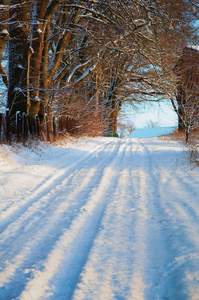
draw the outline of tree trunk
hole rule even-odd
[[[43,29],[43,22],[37,20],[44,20],[44,18],[48,4],[49,4],[49,0],[38,0],[36,6],[35,21],[32,28],[32,47],[34,51],[34,53],[31,58],[30,65],[30,83],[31,87],[30,96],[30,104],[31,102],[30,110],[30,119],[32,124],[34,123],[35,115],[37,115],[39,111],[40,107],[40,99],[39,90],[40,86],[41,70],[42,55],[43,47],[44,34]]]
[[[189,141],[189,137],[190,133],[188,129],[186,127],[185,134],[185,140],[187,144]]]
[[[50,36],[50,23],[48,23],[46,27],[45,38],[43,39],[47,42],[44,42],[44,46],[42,58],[41,73],[41,91],[40,95],[41,101],[40,105],[39,116],[41,124],[43,124],[45,120],[44,119],[45,113],[45,109],[49,100],[50,94],[49,96],[49,92],[47,92],[48,86],[48,63],[49,45],[48,40]]]
[[[34,120],[35,115],[39,113],[42,122],[43,118],[44,120],[45,103],[41,101],[40,96],[39,90],[41,82],[42,62],[42,57],[44,46],[44,37],[47,30],[47,33],[49,29],[48,24],[52,16],[59,7],[59,5],[65,0],[37,0],[37,4],[35,18],[35,22],[33,26],[32,46],[34,51],[34,54],[31,59],[31,70],[30,75],[32,90],[30,94],[31,103],[30,118],[32,120]],[[44,97],[48,97],[46,94]],[[46,81],[45,86],[46,88]],[[40,22],[37,21],[40,20]]]
[[[29,17],[28,8],[28,0],[10,0],[10,17],[12,20],[9,25],[9,32],[11,38],[9,42],[9,72],[8,95],[8,101],[7,106],[10,110],[10,114],[13,118],[13,123],[15,120],[15,115],[17,111],[28,113],[27,92],[27,79],[28,65],[30,44],[29,41],[29,34],[28,21]]]
[[[8,86],[8,79],[6,74],[1,63],[2,59],[2,55],[4,50],[5,45],[10,38],[8,31],[8,27],[7,23],[5,26],[4,21],[5,21],[9,19],[9,0],[0,0],[0,5],[4,5],[4,9],[1,9],[0,14],[0,74],[5,85]]]
[[[114,133],[118,132],[117,131],[117,117],[118,119],[119,110],[117,110],[115,105],[113,106],[115,106],[110,115],[109,122],[109,130]],[[114,101],[116,105],[116,100],[114,100]]]

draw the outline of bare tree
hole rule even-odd
[[[117,125],[117,132],[120,138],[125,138],[131,135],[134,130],[136,129],[134,124],[132,123],[128,123],[130,122],[126,123],[118,122]]]
[[[83,120],[89,119],[91,125],[97,118],[96,127],[100,121],[111,131],[116,132],[118,114],[125,101],[135,101],[140,102],[144,100],[159,101],[173,94],[176,86],[176,76],[172,75],[175,60],[183,46],[193,32],[190,22],[196,17],[196,12],[192,10],[193,3],[189,1],[179,0],[173,5],[171,0],[163,1],[122,1],[118,0],[104,1],[47,0],[21,1],[10,0],[9,31],[11,38],[9,45],[9,62],[8,106],[13,116],[18,109],[29,113],[32,121],[37,113],[42,124],[45,113],[52,114],[64,113]]]
[[[178,79],[176,97],[176,101],[172,101],[175,110],[178,115],[179,131],[185,131],[185,137],[187,143],[190,136],[193,131],[199,128],[199,53],[198,49],[194,49],[193,47],[186,47],[183,52],[182,56],[178,61],[176,65],[174,70],[176,74]]]
[[[148,128],[154,128],[158,126],[159,124],[160,123],[152,120],[148,120],[150,121],[147,121],[145,127]]]
[[[15,117],[16,111],[21,111],[21,113],[29,113],[29,107],[27,91],[28,83],[28,71],[29,61],[31,53],[29,31],[29,5],[28,0],[24,1],[25,0],[10,0],[9,16],[10,20],[9,25],[9,32],[10,36],[9,47],[9,68],[8,97],[8,106],[11,116]]]

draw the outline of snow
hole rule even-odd
[[[173,126],[171,127],[163,127],[145,128],[139,128],[135,129],[129,137],[130,138],[147,138],[156,137],[164,135],[167,135],[174,132],[177,128],[178,127]]]
[[[199,51],[199,45],[188,45],[188,49],[189,48]]]
[[[0,253],[0,300],[18,299],[22,300],[71,299],[79,300],[122,299],[198,299],[199,287],[199,169],[190,164],[190,150],[178,142],[152,138],[140,139],[136,138],[122,139],[97,137],[54,145],[29,143],[25,147],[20,145],[0,145],[0,230],[1,234]]]
[[[5,35],[9,35],[8,30],[7,29],[3,29],[2,31],[2,35],[7,36]]]
[[[14,90],[15,93],[21,93],[22,91],[22,89],[18,87],[15,87]],[[24,68],[20,65],[18,65],[19,68]]]

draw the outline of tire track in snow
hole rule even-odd
[[[156,238],[160,240],[160,234],[155,221],[151,218],[155,218],[157,213],[154,209],[154,197],[158,197],[157,191],[154,192],[151,188],[151,184],[155,185],[157,183],[152,180],[151,175],[152,162],[147,149],[143,144],[139,142],[141,148],[140,155],[141,164],[137,175],[132,170],[131,177],[134,182],[135,204],[135,219],[134,240],[135,238],[134,247],[135,254],[134,256],[133,269],[131,277],[130,292],[128,299],[147,299],[147,292],[151,285],[151,283],[156,281],[156,271],[161,264],[158,252],[164,253],[164,249],[160,248]],[[153,247],[156,248],[157,254],[154,260],[154,251]]]
[[[77,210],[84,204],[80,200],[78,204],[76,203],[71,203],[71,201],[67,201],[67,198],[71,198],[78,194],[86,192],[86,188],[90,181],[92,180],[95,173],[95,168],[88,170],[87,175],[82,181],[78,189],[71,191],[73,188],[69,188],[67,194],[67,189],[63,189],[62,186],[60,193],[52,194],[48,194],[42,197],[42,203],[38,206],[34,207],[34,210],[27,211],[25,217],[24,215],[19,218],[2,233],[1,239],[3,247],[5,254],[9,249],[11,245],[15,250],[16,254],[22,246],[23,248],[23,240],[27,241],[30,234],[32,237],[34,230],[38,238],[38,234],[37,231],[39,226],[43,229],[39,233],[39,235],[43,235],[48,233],[54,228],[55,224],[60,222],[60,218],[64,222],[63,226],[66,226],[67,221],[65,220],[63,215],[68,211],[72,211],[73,213]],[[64,191],[66,194],[64,197],[62,195]],[[66,180],[65,184],[69,183]],[[44,204],[44,207],[41,205]]]
[[[136,251],[138,249],[139,254],[143,253],[143,248],[138,237],[142,231],[142,222],[140,214],[142,214],[144,209],[141,204],[139,195],[140,191],[139,180],[139,174],[138,170],[141,163],[140,156],[134,155],[133,150],[140,151],[140,146],[134,141],[128,140],[125,155],[123,159],[120,175],[118,173],[117,183],[113,191],[111,199],[108,204],[104,213],[104,217],[101,225],[101,229],[95,241],[87,262],[80,277],[80,280],[75,291],[73,300],[84,299],[133,299],[131,296],[131,282],[132,274],[138,266]]]
[[[31,236],[31,241],[28,241],[23,247],[21,252],[13,259],[11,264],[10,267],[10,271],[9,268],[7,273],[8,279],[7,279],[8,281],[10,277],[8,276],[14,276],[15,271],[22,265],[24,260],[26,260],[26,257],[29,257],[30,253],[34,252],[34,243],[32,242],[32,238]],[[100,159],[100,164],[101,162],[105,163],[105,165],[108,165],[112,159],[113,159],[115,154],[119,151],[119,143],[116,148],[114,147],[112,147],[116,149],[114,151],[110,152],[110,155],[107,154],[105,159],[102,161]],[[36,244],[40,241],[36,241],[37,236],[37,232],[35,235],[35,238]],[[103,164],[101,168],[99,168],[101,173],[103,170]],[[24,248],[29,251],[25,251],[25,254],[23,252],[23,248]],[[20,257],[24,258],[20,261]],[[17,265],[17,261],[19,262]],[[13,271],[12,269],[13,267],[14,267]],[[42,229],[41,232],[43,232]],[[99,180],[99,175],[98,178]],[[11,272],[12,274],[9,273]],[[25,255],[25,257],[23,256]],[[98,162],[99,164],[99,161]],[[92,163],[93,165],[93,162]],[[46,232],[45,233],[46,235]],[[33,240],[34,242],[34,239]],[[34,258],[35,260],[35,257]],[[11,271],[12,270],[12,272]]]
[[[137,219],[135,232],[137,232],[136,250],[135,267],[132,279],[131,295],[129,299],[153,299],[157,296],[157,289],[159,286],[162,275],[162,267],[170,261],[168,253],[167,244],[164,238],[164,231],[165,229],[161,219],[162,215],[160,212],[159,202],[161,197],[159,189],[159,178],[154,176],[153,161],[150,151],[144,143],[138,142],[143,149],[142,162],[142,166],[140,170],[139,178],[137,186],[137,193],[139,200],[139,204],[137,208]],[[140,218],[139,215],[139,210],[140,212]]]
[[[198,275],[199,261],[199,256],[198,252],[199,246],[199,233],[197,225],[198,221],[197,213],[198,209],[198,196],[194,200],[193,194],[191,198],[188,196],[190,189],[194,185],[183,185],[184,180],[181,181],[182,177],[182,172],[177,172],[176,172],[167,177],[167,181],[162,180],[161,193],[161,206],[164,213],[165,238],[167,242],[168,253],[170,254],[170,261],[163,266],[163,270],[159,285],[160,295],[165,295],[170,299],[197,299],[199,292],[199,279]],[[186,194],[186,188],[187,189],[188,194]]]
[[[189,220],[191,217],[193,221],[194,221],[198,220],[199,216],[199,209],[196,208],[194,204],[198,201],[199,197],[199,190],[193,190],[193,184],[185,178],[180,176],[180,173],[177,177],[176,175],[171,182],[171,184],[176,191],[175,196],[181,200],[177,203],[178,202],[173,203],[176,205],[179,205],[183,213],[184,210],[184,217]],[[178,187],[177,189],[175,188]]]
[[[114,198],[109,208],[105,210],[103,226],[104,228],[95,243],[89,259],[81,276],[82,278],[78,285],[73,299],[152,299],[158,298],[161,281],[161,277],[165,274],[164,266],[171,263],[170,256],[164,236],[165,227],[163,226],[158,204],[160,196],[159,187],[159,180],[153,176],[153,162],[149,152],[137,141],[133,139],[132,146],[133,144],[131,155],[126,156],[126,164],[123,162],[123,170],[116,190],[114,194]],[[126,209],[129,209],[128,214],[124,215]],[[131,159],[132,163],[128,164]]]
[[[46,195],[52,191],[55,187],[60,185],[62,181],[64,181],[67,177],[71,175],[77,171],[79,167],[84,165],[86,161],[87,161],[92,157],[101,152],[106,151],[106,148],[113,143],[109,142],[107,144],[97,147],[90,152],[84,155],[84,156],[67,168],[67,170],[62,167],[62,169],[53,171],[53,174],[46,178],[36,189],[32,193],[31,197],[28,198],[23,205],[21,205],[17,210],[15,205],[6,209],[2,210],[0,214],[0,233],[2,233],[10,223],[14,221],[18,218],[24,213],[28,210],[28,208],[36,202],[37,202],[45,195]]]
[[[5,248],[6,237],[12,237],[11,241],[8,241],[9,247],[11,242],[17,238],[20,230],[24,240],[33,230],[35,225],[36,231],[39,225],[41,228],[44,224],[46,226],[45,222],[43,222],[45,215],[40,213],[40,210],[44,211],[47,207],[52,207],[51,211],[47,210],[47,218],[50,224],[51,220],[56,211],[59,217],[63,208],[64,207],[60,207],[63,203],[65,206],[65,208],[69,207],[69,211],[74,206],[73,202],[71,206],[70,202],[66,202],[66,197],[64,197],[60,205],[60,195],[64,194],[67,195],[67,198],[71,198],[77,197],[78,201],[76,209],[80,208],[80,207],[86,203],[83,201],[79,201],[79,196],[78,195],[83,193],[83,187],[86,191],[87,187],[83,185],[88,184],[91,179],[94,185],[97,183],[99,177],[94,169],[89,172],[92,174],[82,178],[81,177],[82,181],[79,189],[75,189],[71,188],[71,181],[76,179],[77,175],[81,172],[81,168],[80,171],[76,170],[75,172],[71,174],[69,187],[67,186],[63,191],[63,186],[60,191],[60,184],[55,189],[58,194],[52,194],[50,193],[43,196],[40,200],[40,202],[44,203],[44,208],[40,205],[35,207],[35,209],[29,213],[26,212],[26,216],[22,216],[5,230],[3,236],[4,238],[3,243]],[[112,155],[118,151],[118,147],[112,146],[111,149],[112,150],[111,155],[106,155],[102,162],[107,163],[107,165],[112,158]],[[34,220],[36,212],[39,212],[41,218]],[[96,168],[99,168],[101,161],[96,160]],[[27,227],[30,227],[30,233],[27,229]],[[19,243],[19,247],[23,245],[22,243]],[[66,178],[66,183],[64,180],[64,184],[68,183]],[[26,224],[30,221],[30,225]],[[55,201],[56,206],[53,206]],[[95,175],[95,178],[92,176]],[[42,222],[41,224],[38,222]]]
[[[167,177],[165,182],[165,171],[160,171],[162,167],[161,161],[159,163],[160,167],[158,173],[154,172],[153,167],[153,159],[151,159],[151,163],[149,163],[149,172],[152,186],[154,190],[154,195],[158,196],[155,201],[149,202],[154,204],[154,211],[152,215],[156,218],[157,226],[159,222],[159,237],[157,241],[156,251],[161,253],[162,258],[162,264],[160,259],[159,269],[155,270],[156,274],[151,285],[146,291],[146,299],[154,299],[154,295],[160,298],[165,297],[169,299],[193,299],[188,294],[193,296],[194,300],[199,291],[199,287],[198,286],[199,280],[198,276],[193,275],[195,269],[195,275],[199,265],[199,256],[196,249],[199,249],[199,236],[198,232],[193,224],[198,224],[198,219],[196,216],[196,208],[190,204],[191,198],[197,200],[197,194],[199,193],[194,191],[190,192],[193,187],[193,184],[186,182],[185,174],[178,170],[172,171],[167,168]],[[158,245],[164,245],[166,251],[163,250],[157,251]],[[149,150],[145,147],[149,156],[151,155]],[[155,264],[152,259],[152,266],[155,266]],[[152,235],[154,231],[157,238],[157,232],[153,230]],[[167,188],[163,188],[165,184]],[[150,275],[152,279],[154,277]],[[156,256],[156,261],[158,261]]]
[[[52,214],[54,214],[54,210],[56,210],[56,207],[60,205],[60,198],[63,198],[62,194],[65,192],[64,198],[64,202],[66,199],[65,194],[69,199],[74,193],[73,189],[77,193],[79,187],[73,187],[72,183],[81,172],[82,169],[78,170],[78,165],[74,171],[65,178],[59,181],[59,184],[56,186],[52,186],[50,191],[45,194],[36,201],[34,201],[33,205],[28,208],[23,214],[11,223],[8,227],[3,233],[4,236],[10,236],[15,241],[15,235],[17,236],[18,232],[22,230],[28,233],[27,227],[31,227],[31,229],[38,226],[38,222],[42,221],[42,219],[46,213],[47,210],[50,219]],[[109,161],[109,154],[102,161]],[[94,156],[89,159],[94,159],[96,155],[100,155],[98,153]],[[97,160],[96,167],[101,163]],[[108,148],[106,146],[102,152]],[[80,182],[80,186],[84,187],[84,183],[83,186]],[[116,149],[112,149],[113,151],[117,151]],[[87,161],[86,160],[84,164],[85,166]],[[94,176],[94,169],[92,172]],[[86,176],[88,171],[86,170]],[[81,194],[81,188],[79,192]],[[80,167],[83,165],[81,163]],[[83,181],[85,177],[84,175]],[[30,223],[30,225],[27,224]],[[109,146],[111,145],[106,145]]]
[[[105,211],[104,221],[102,225],[104,229],[102,230],[101,235],[95,243],[90,259],[86,265],[80,282],[75,293],[74,299],[145,299],[146,290],[151,286],[150,276],[155,272],[151,270],[149,264],[152,257],[151,251],[148,247],[148,232],[151,227],[151,210],[148,210],[148,203],[152,200],[149,197],[151,192],[148,192],[149,176],[147,171],[148,167],[146,164],[145,153],[143,153],[143,148],[136,140],[132,140],[130,146],[131,150],[126,156],[123,163],[123,170],[119,179],[112,201]],[[159,266],[159,262],[155,268]],[[146,265],[148,267],[146,272]]]
[[[167,212],[167,216],[175,220],[177,216],[181,217],[181,221],[185,226],[188,221],[189,225],[197,223],[199,216],[199,209],[197,206],[199,195],[198,187],[196,185],[193,191],[194,186],[191,181],[192,180],[187,180],[182,172],[176,172],[172,174],[167,174],[166,182],[164,178],[161,180],[164,184],[162,188],[162,195],[167,191],[167,199],[164,205],[165,211]],[[175,198],[175,202],[171,200]]]
[[[199,192],[197,187],[193,190],[194,186],[190,180],[188,180],[182,176],[182,172],[177,172],[171,176],[170,176],[166,183],[167,193],[168,197],[167,198],[166,205],[165,210],[166,208],[167,215],[172,221],[178,224],[178,228],[176,228],[182,232],[186,237],[186,239],[190,240],[194,237],[193,232],[198,235],[199,231],[196,225],[198,223],[199,215],[198,201],[199,197]],[[198,239],[193,239],[193,244],[197,244],[199,246],[199,235]],[[175,201],[171,200],[175,197]],[[169,184],[170,188],[167,188]]]
[[[35,290],[35,285],[38,292],[37,299],[51,299],[50,294],[53,293],[52,300],[55,296],[61,299],[70,299],[76,285],[79,275],[79,274],[87,259],[94,240],[98,233],[100,224],[113,187],[115,186],[118,176],[116,176],[116,170],[118,167],[118,160],[121,161],[124,154],[123,148],[125,148],[125,145],[121,145],[118,150],[115,156],[112,157],[112,162],[110,162],[109,166],[106,165],[102,173],[101,179],[98,186],[93,191],[88,201],[82,209],[82,213],[78,215],[76,219],[74,219],[70,227],[57,242],[54,248],[46,259],[44,272],[40,272],[27,284],[26,289],[21,295],[19,299],[29,299],[32,290]],[[59,257],[55,258],[58,250],[59,254]],[[61,290],[64,295],[59,295]],[[52,288],[54,284],[56,288]]]
[[[198,269],[199,265],[198,248],[199,233],[197,231],[197,190],[195,187],[195,197],[194,201],[189,202],[190,190],[189,186],[196,187],[196,181],[193,186],[188,178],[183,176],[182,172],[174,171],[157,160],[154,152],[154,144],[140,143],[136,139],[112,143],[117,146],[107,147],[107,161],[103,155],[103,150],[99,154],[99,159],[93,155],[87,161],[86,165],[82,165],[80,170],[76,169],[69,178],[59,182],[57,188],[52,189],[49,193],[43,195],[43,204],[47,201],[47,206],[42,207],[47,211],[48,216],[38,222],[38,226],[33,222],[35,215],[42,206],[41,202],[30,217],[24,213],[16,222],[30,220],[28,231],[31,235],[31,228],[35,227],[29,240],[25,241],[20,250],[12,256],[12,251],[15,246],[15,240],[11,246],[10,254],[11,261],[6,263],[8,275],[6,283],[0,293],[2,300],[16,299],[25,300],[32,299],[43,300],[56,298],[66,300],[72,298],[76,300],[91,299],[124,299],[128,300],[139,299],[153,300],[158,299],[196,299],[199,293],[198,278]],[[65,203],[65,194],[67,190],[67,185],[70,192],[71,204]],[[156,150],[161,158],[161,143],[157,143]],[[82,179],[81,186],[77,192],[72,193],[71,188],[75,189]],[[194,234],[190,231],[192,238],[188,239],[189,230],[193,229],[196,224]],[[88,178],[84,175],[89,168]],[[44,246],[45,255],[39,256],[43,251]],[[10,273],[15,265],[14,274]],[[45,240],[49,248],[45,248]],[[49,225],[52,217],[52,226]],[[8,226],[7,231],[12,227]]]
[[[156,174],[153,165],[153,158],[149,149],[144,145],[143,145],[149,158],[148,169],[149,178],[148,182],[151,187],[151,194],[148,210],[153,218],[151,225],[153,225],[153,230],[149,230],[148,235],[150,237],[148,246],[149,252],[148,258],[149,257],[153,258],[148,263],[149,267],[148,272],[149,275],[148,286],[145,290],[145,297],[148,299],[153,299],[154,295],[160,298],[164,296],[172,299],[176,297],[167,290],[167,286],[170,286],[170,290],[176,290],[178,294],[178,299],[184,299],[186,293],[182,288],[178,292],[179,286],[183,286],[183,274],[177,271],[181,264],[173,263],[173,262],[178,260],[181,254],[177,245],[180,241],[179,237],[175,235],[177,227],[177,231],[181,228],[179,222],[175,224],[170,224],[171,220],[165,211],[165,206],[163,209],[163,200],[165,196],[169,198],[169,190],[175,177],[177,176],[177,171],[173,172],[169,171],[171,175],[171,184],[163,194],[161,190],[162,185],[160,173]],[[176,203],[176,191],[178,190],[177,185],[171,194],[175,199],[173,202]],[[169,279],[173,277],[173,283],[172,281],[168,284]],[[178,214],[180,212],[174,212]],[[177,241],[174,241],[175,237]],[[175,273],[178,274],[176,277]],[[150,228],[149,224],[148,228]]]

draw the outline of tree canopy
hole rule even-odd
[[[84,124],[116,132],[117,117],[124,101],[160,101],[165,97],[170,98],[175,96],[176,86],[176,74],[172,71],[184,47],[197,41],[197,29],[194,25],[194,21],[198,19],[198,1],[184,0],[160,0],[154,1],[134,0],[112,0],[108,1],[98,0],[85,0],[81,1],[69,0],[0,0],[0,62],[6,42],[8,42],[9,70],[7,75],[0,63],[0,72],[4,82],[8,89],[8,97],[7,104],[14,123],[16,111],[28,113],[32,121],[38,115],[42,124],[46,112],[49,116],[63,113],[82,120],[80,128],[85,128]]]

